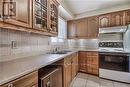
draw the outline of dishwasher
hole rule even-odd
[[[51,67],[51,65],[40,69],[39,70],[39,74],[38,72],[39,76],[39,86],[37,87],[62,87],[63,83],[62,85],[62,67],[58,66],[56,66],[52,65]]]

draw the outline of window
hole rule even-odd
[[[58,20],[59,21],[58,26],[58,38],[65,39],[67,38],[67,24],[65,20],[59,17]]]
[[[67,37],[67,22],[63,19],[60,17],[58,19],[58,37],[51,37],[51,42],[64,42],[64,39],[68,38]]]

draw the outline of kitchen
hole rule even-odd
[[[0,87],[130,87],[130,1],[128,0],[78,0],[0,0]]]

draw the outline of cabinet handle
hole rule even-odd
[[[3,2],[4,10],[4,16],[3,14],[5,20],[6,19],[7,19],[13,16],[15,17],[16,15],[16,2]]]
[[[13,84],[9,84],[8,87],[13,87]]]
[[[51,87],[51,82],[49,80],[46,84],[46,87]]]

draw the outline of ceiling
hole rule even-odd
[[[76,15],[81,14],[87,12],[93,11],[97,10],[111,7],[125,4],[130,3],[130,0],[64,0],[65,3],[67,7],[72,13]]]

